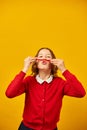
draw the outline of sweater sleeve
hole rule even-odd
[[[70,70],[66,70],[63,74],[63,76],[64,76],[66,80],[64,86],[64,95],[66,95],[76,97],[84,97],[86,93],[86,92],[83,86],[79,80],[77,79],[75,75],[74,75],[70,72],[68,71]]]
[[[25,82],[23,82],[23,81],[25,74],[25,73],[21,71],[20,73],[15,76],[15,77],[8,86],[5,93],[8,98],[12,98],[17,96],[25,92]]]

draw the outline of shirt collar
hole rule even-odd
[[[53,75],[50,75],[50,76],[47,80],[42,80],[39,76],[38,74],[36,77],[37,82],[39,82],[41,84],[45,81],[48,83],[50,83],[53,79]]]

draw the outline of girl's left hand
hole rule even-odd
[[[64,62],[62,59],[53,59],[52,58],[51,63],[57,66],[59,70],[63,73],[66,69]]]

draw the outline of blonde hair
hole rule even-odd
[[[51,49],[46,47],[42,47],[44,48],[40,48],[37,52],[35,56],[36,57],[37,57],[39,53],[42,49],[46,49],[50,51],[52,58],[52,59],[56,59],[56,57]],[[38,71],[37,64],[35,61],[32,65],[32,69],[31,67],[32,71],[32,75],[37,75],[39,70]],[[52,64],[51,69],[51,73],[53,76],[57,76],[57,72],[58,68],[57,66]]]

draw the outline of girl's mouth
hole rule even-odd
[[[42,62],[43,65],[46,65],[47,63],[46,59],[45,61],[44,59]]]

